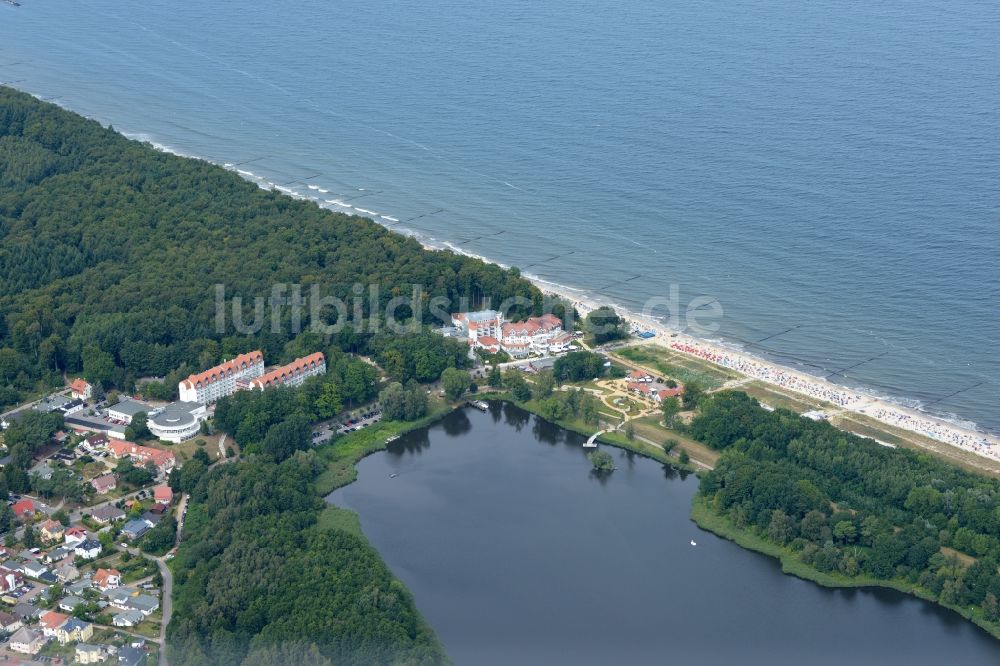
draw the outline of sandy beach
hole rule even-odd
[[[584,292],[525,274],[540,290],[571,302],[583,318],[596,307],[611,306],[633,329],[650,330],[657,334],[650,342],[725,367],[745,377],[758,380],[804,396],[830,403],[839,411],[861,414],[887,425],[918,434],[985,458],[1000,462],[1000,437],[961,426],[877,396],[836,384],[754,356],[744,351],[701,339],[667,327],[654,320],[643,317],[608,302],[600,302]],[[234,169],[230,163],[227,167],[264,189],[276,188],[291,197],[312,201],[321,207],[348,214],[363,215],[384,226],[386,217],[333,200],[324,200],[318,196],[279,186],[250,172]],[[402,226],[389,226],[393,231],[414,237],[427,249],[452,251],[510,268],[504,264],[460,248],[448,242],[430,242],[418,232]]]
[[[707,361],[736,372],[745,377],[755,379],[801,395],[833,404],[837,409],[829,411],[843,411],[861,414],[888,425],[915,433],[995,461],[1000,461],[1000,437],[963,427],[876,396],[845,387],[759,358],[745,352],[701,339],[668,328],[657,322],[615,307],[619,315],[634,329],[649,330],[657,334],[650,342]],[[541,290],[572,302],[582,317],[594,309],[604,304],[560,286],[542,280],[532,279]]]

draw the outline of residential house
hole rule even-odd
[[[47,641],[42,632],[39,632],[27,627],[20,627],[11,637],[9,641],[9,647],[13,651],[25,654],[35,655],[40,651]]]
[[[10,613],[4,611],[0,611],[0,632],[4,632],[6,634],[10,634],[16,631],[22,627],[23,623],[21,619]]]
[[[88,572],[89,573],[83,573],[79,579],[68,585],[64,586],[64,591],[68,594],[76,596],[80,596],[84,595],[86,591],[92,589],[92,574]]]
[[[55,630],[55,636],[59,643],[63,645],[73,641],[85,641],[90,639],[93,635],[93,627],[90,623],[74,618],[70,618]]]
[[[42,612],[33,604],[25,602],[19,602],[11,609],[11,613],[24,623],[35,618]]]
[[[29,577],[38,578],[48,571],[47,566],[39,560],[27,560],[20,566],[24,574]]]
[[[77,526],[71,526],[65,530],[64,537],[64,542],[67,546],[72,547],[87,539],[87,532],[84,528]]]
[[[98,664],[103,662],[109,655],[108,646],[83,643],[79,643],[75,648],[75,652],[74,659],[76,663],[83,664]]]
[[[108,435],[101,433],[88,436],[78,447],[89,453],[97,452],[106,449],[109,442]]]
[[[122,527],[121,534],[124,538],[134,541],[142,536],[153,527],[153,524],[146,520],[142,519],[133,519],[128,522]]]
[[[51,542],[54,541],[61,541],[64,536],[64,527],[60,522],[50,519],[43,522],[40,526],[40,534],[43,540]]]
[[[33,517],[36,510],[32,500],[25,498],[12,505],[12,510],[16,517],[21,519]]]
[[[133,463],[140,466],[150,462],[156,467],[158,472],[162,475],[168,474],[176,465],[175,457],[172,452],[145,446],[122,440],[111,442],[109,446],[112,456],[116,459],[127,457],[131,458]]]
[[[159,608],[159,600],[149,595],[140,593],[137,589],[120,587],[106,592],[106,597],[111,605],[122,610],[137,610],[148,616]]]
[[[70,384],[71,395],[74,399],[89,400],[93,397],[93,386],[81,378],[76,378]]]
[[[112,623],[115,627],[133,627],[144,621],[146,616],[139,610],[130,609],[121,612],[113,616]]]
[[[121,572],[116,569],[109,569],[99,568],[93,577],[93,585],[103,592],[119,587],[121,583]]]
[[[39,626],[46,637],[54,637],[58,628],[62,626],[69,618],[67,615],[53,611],[47,611],[40,616],[39,621]]]
[[[72,595],[66,597],[59,601],[58,606],[59,610],[72,614],[76,607],[85,603],[85,600],[77,596]]]
[[[173,496],[173,490],[167,485],[159,485],[154,488],[154,501],[169,504],[172,502]]]
[[[79,557],[86,559],[94,559],[100,555],[102,548],[101,542],[89,538],[74,547],[74,553]]]
[[[65,561],[56,567],[53,572],[60,581],[64,583],[76,580],[80,575],[79,569],[70,561]]]
[[[43,555],[42,560],[47,564],[53,564],[61,561],[67,557],[73,555],[73,548],[64,546],[59,546],[49,551]]]
[[[141,519],[149,524],[154,527],[159,523],[163,516],[161,512],[157,512],[152,510],[153,506],[150,510],[145,512],[141,515]]]
[[[0,593],[6,593],[18,589],[24,585],[24,577],[22,572],[13,570],[5,567],[0,567]]]
[[[95,521],[100,524],[106,524],[124,519],[127,514],[121,509],[111,505],[105,505],[92,510],[90,514]]]
[[[158,599],[150,595],[144,594],[140,594],[129,597],[124,603],[129,610],[136,610],[147,616],[158,610],[160,605]]]
[[[116,488],[117,482],[115,475],[109,472],[93,478],[90,482],[90,484],[98,494],[104,494]]]
[[[130,645],[121,649],[118,656],[118,666],[142,666],[146,663],[147,653],[141,648]]]

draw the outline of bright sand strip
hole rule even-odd
[[[1000,438],[962,427],[874,396],[864,394],[800,372],[757,358],[745,353],[674,331],[656,322],[615,307],[616,312],[632,327],[657,332],[654,340],[674,350],[728,368],[741,374],[803,395],[835,404],[842,410],[863,414],[884,424],[919,434],[995,461],[1000,461]],[[602,305],[565,287],[536,278],[525,276],[544,292],[553,294],[573,303],[582,316]],[[319,206],[330,209],[331,204],[351,208],[342,202],[326,200],[324,205],[318,197],[304,195],[297,191],[281,187],[249,172],[236,170],[241,175],[263,189],[275,187],[293,198],[311,200]],[[445,243],[444,247],[424,241],[419,234],[397,226],[395,232],[409,233],[427,249],[436,250],[445,249],[493,263],[489,259]],[[376,212],[355,208],[360,212],[376,217]],[[153,145],[158,149],[173,152],[161,146]]]
[[[654,341],[674,351],[686,354],[732,370],[742,375],[806,396],[834,404],[841,410],[863,414],[887,425],[913,432],[995,461],[1000,461],[1000,438],[957,425],[871,395],[837,385],[822,378],[812,376],[755,357],[749,354],[690,336],[616,307],[615,309],[631,328],[654,331],[657,335]],[[564,288],[541,280],[532,280],[541,290],[571,301],[583,318],[601,304]]]

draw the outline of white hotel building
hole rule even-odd
[[[458,313],[452,315],[452,321],[454,326],[466,333],[471,345],[493,351],[503,350],[514,358],[522,358],[532,353],[540,354],[559,353],[569,350],[572,337],[562,329],[562,320],[550,313],[537,317],[532,317],[522,322],[505,323],[501,314],[491,309],[478,312]]]
[[[198,374],[193,374],[179,383],[179,396],[181,401],[186,402],[212,403],[225,396],[230,395],[238,389],[237,382],[248,382],[264,375],[264,361],[262,351],[258,350],[246,354],[242,354],[231,360]]]
[[[322,352],[316,352],[305,357],[299,358],[288,364],[274,369],[267,373],[252,380],[241,382],[241,388],[255,389],[262,390],[266,388],[281,386],[297,386],[301,384],[309,377],[325,374],[326,370],[325,357]]]

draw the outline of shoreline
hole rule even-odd
[[[804,396],[833,403],[840,410],[865,415],[886,425],[904,429],[985,458],[1000,462],[1000,436],[956,423],[859,388],[849,388],[767,360],[742,350],[673,330],[654,320],[628,310],[609,299],[599,300],[586,290],[552,282],[523,272],[523,277],[544,293],[560,297],[572,303],[583,317],[598,307],[612,307],[631,327],[655,331],[656,337],[644,342],[661,345],[671,350],[705,360],[738,373],[745,378],[760,380]],[[365,218],[389,230],[412,238],[429,250],[454,252],[508,269],[513,266],[461,248],[448,241],[430,241],[418,232],[403,226],[397,218],[346,203],[341,198],[323,199],[328,191],[313,185],[306,186],[313,195],[278,184],[250,171],[236,168],[231,162],[219,165],[263,189],[276,191],[290,197],[311,202],[324,209]],[[144,138],[136,138],[148,143],[157,150],[194,159],[199,159]]]
[[[878,396],[864,388],[849,388],[767,360],[719,341],[711,341],[674,330],[619,305],[609,298],[602,298],[584,289],[552,282],[526,273],[521,275],[543,292],[560,297],[572,303],[584,318],[589,311],[601,306],[612,307],[631,327],[654,331],[657,336],[643,343],[660,344],[668,349],[719,365],[750,379],[755,379],[807,397],[833,403],[839,412],[851,412],[861,414],[892,427],[900,428],[990,460],[1000,462],[1000,436],[981,429],[972,421],[964,421],[972,427],[899,403],[906,398]],[[449,251],[507,268],[512,266],[460,248],[451,242],[426,239],[417,231],[404,227],[405,220],[347,203],[352,197],[337,195],[317,185],[301,183],[309,193],[276,183],[235,163],[213,161],[158,142],[149,133],[117,130],[129,139],[144,143],[161,152],[214,164],[234,173],[262,189],[275,191],[293,198],[311,202],[324,209],[365,218],[389,230],[413,238],[428,250]],[[47,101],[69,111],[74,111],[59,100]],[[22,91],[40,100],[40,95],[27,91]]]
[[[980,615],[972,612],[966,607],[942,603],[915,584],[897,580],[882,580],[865,577],[850,578],[833,572],[823,573],[802,562],[788,549],[764,540],[749,530],[738,528],[729,521],[727,517],[716,514],[706,503],[704,498],[696,493],[691,502],[690,518],[700,529],[733,543],[742,548],[777,560],[781,567],[782,573],[830,589],[890,589],[952,611],[996,639],[1000,639],[1000,629],[996,624],[986,623]]]
[[[719,342],[711,341],[671,329],[652,319],[628,310],[609,299],[599,300],[586,290],[552,282],[526,273],[521,274],[542,292],[570,301],[582,316],[599,307],[612,307],[631,327],[654,331],[657,336],[642,343],[660,344],[668,349],[710,362],[738,373],[743,377],[762,381],[807,397],[833,403],[839,411],[853,412],[867,416],[888,426],[900,428],[990,460],[1000,462],[1000,436],[958,423],[902,404],[895,399],[877,395],[862,388],[850,388],[782,365]],[[430,241],[417,232],[402,226],[399,219],[346,203],[340,199],[324,199],[318,195],[328,193],[317,186],[309,185],[310,194],[277,184],[249,171],[235,168],[230,162],[219,165],[266,190],[273,190],[290,197],[311,202],[324,209],[362,217],[389,230],[412,238],[429,250],[454,252],[508,269],[513,266],[461,248],[448,241]],[[191,157],[169,147],[147,141],[155,149],[174,154]]]
[[[909,431],[994,461],[1000,461],[1000,436],[963,426],[862,390],[846,387],[764,359],[749,353],[671,329],[653,320],[615,306],[609,305],[633,328],[655,331],[657,336],[636,344],[657,344],[671,351],[684,354],[733,371],[745,378],[761,381],[809,398],[834,404],[833,413],[850,412],[864,415],[886,425]],[[541,290],[571,301],[583,317],[604,304],[543,280],[528,278]]]

